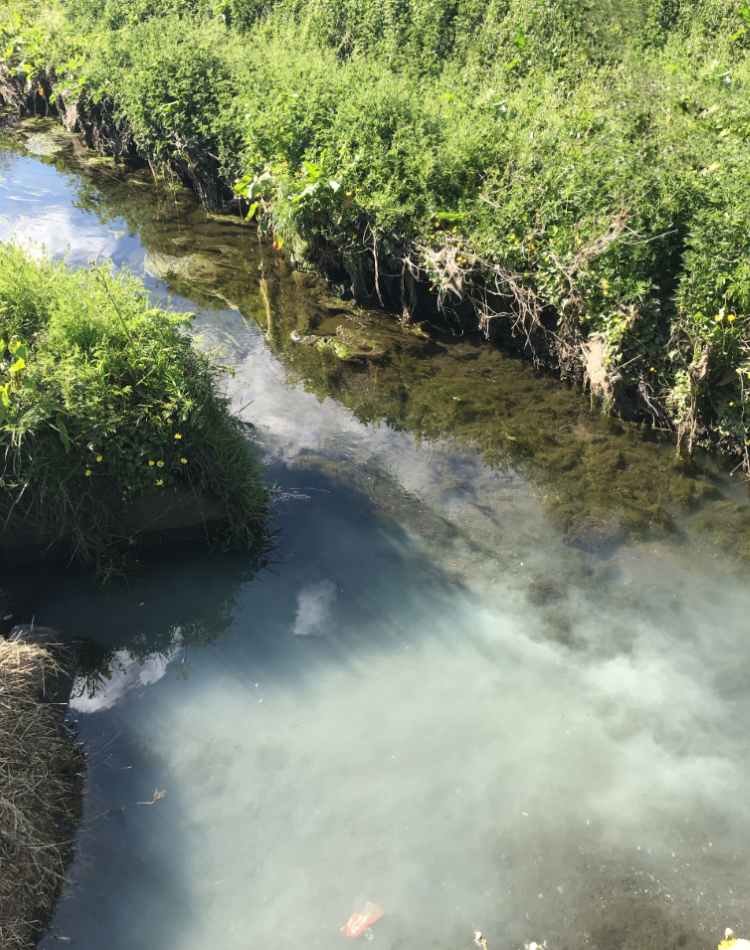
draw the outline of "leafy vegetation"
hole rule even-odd
[[[220,395],[208,356],[197,351],[184,329],[187,318],[151,305],[140,284],[125,271],[112,276],[107,266],[71,271],[65,264],[31,260],[16,244],[0,244],[0,472],[2,479],[0,514],[3,526],[27,519],[46,537],[68,541],[81,561],[93,562],[104,575],[116,568],[116,544],[123,536],[122,517],[134,496],[144,492],[164,491],[179,480],[214,493],[228,514],[227,543],[249,549],[261,541],[267,491],[261,486],[259,465],[241,422],[230,414],[226,400]]]
[[[747,0],[365,0],[222,0],[218,3],[166,0],[22,0],[4,13],[3,53],[7,68],[61,103],[92,102],[132,129],[139,147],[155,166],[190,169],[193,176],[220,174],[247,199],[250,210],[295,258],[346,269],[372,294],[398,289],[405,274],[428,275],[447,310],[463,301],[487,330],[509,319],[521,335],[544,323],[562,364],[585,366],[593,386],[612,403],[629,394],[657,425],[747,451],[750,308],[750,197],[743,183],[750,177],[750,6]]]

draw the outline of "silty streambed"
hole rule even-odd
[[[476,927],[494,950],[546,939],[551,947],[645,948],[711,947],[729,925],[740,932],[748,916],[748,611],[747,555],[750,518],[743,486],[715,461],[691,468],[653,435],[592,413],[587,398],[487,345],[435,328],[402,329],[390,317],[358,311],[282,261],[249,228],[205,214],[188,192],[168,190],[87,155],[73,139],[40,122],[24,126],[28,152],[14,145],[0,152],[0,213],[3,236],[38,242],[76,264],[104,256],[142,276],[146,288],[197,314],[194,330],[235,373],[227,383],[238,410],[253,422],[278,494],[279,545],[269,566],[192,549],[151,553],[128,583],[100,590],[55,564],[17,577],[18,615],[92,640],[72,711],[90,755],[85,819],[66,894],[40,947],[51,950],[62,936],[84,948],[346,947],[342,925],[369,900],[387,909],[372,928],[373,948],[468,948]]]

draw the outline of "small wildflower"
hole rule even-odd
[[[103,457],[100,455],[99,454],[96,458],[97,463],[98,462],[101,462]]]
[[[185,458],[180,458],[180,462],[183,464],[187,464],[187,459]]]
[[[165,463],[161,460],[159,460],[156,464],[158,465],[156,466],[160,468],[164,467],[164,465]]]
[[[607,364],[610,364],[612,362],[611,358],[607,358],[606,361]]]
[[[158,479],[156,482],[157,486],[159,486],[163,485],[163,481],[162,479]]]
[[[87,469],[85,473],[86,476],[88,477],[92,475],[92,471],[89,469]]]
[[[181,434],[177,433],[175,433],[174,437],[177,441],[178,440],[182,438]]]
[[[732,406],[734,406],[734,401],[730,401],[729,404],[730,408]]]
[[[717,314],[714,319],[717,321],[717,322],[722,320],[723,319],[723,315],[721,314]]]
[[[729,314],[727,318],[728,321],[732,322],[737,319],[735,314]]]
[[[650,368],[651,373],[652,372],[656,371],[655,370],[655,369],[652,365]]]
[[[149,460],[148,464],[149,464],[150,467],[153,467],[155,463],[153,460]]]

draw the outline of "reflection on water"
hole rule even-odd
[[[746,546],[750,515],[743,488],[717,463],[689,466],[653,433],[602,417],[574,390],[473,339],[455,340],[438,326],[411,329],[327,295],[314,278],[293,271],[242,225],[208,216],[187,192],[172,193],[105,163],[86,164],[66,139],[63,151],[34,158],[12,149],[0,154],[0,214],[7,230],[81,263],[101,253],[128,264],[152,293],[174,292],[176,307],[197,311],[196,332],[235,373],[230,385],[237,410],[254,422],[278,493],[279,561],[263,571],[242,559],[156,553],[125,586],[94,592],[73,575],[36,571],[26,606],[42,622],[94,641],[74,709],[91,757],[86,821],[69,891],[41,948],[63,935],[83,947],[336,947],[348,942],[340,927],[370,900],[387,911],[373,926],[374,948],[461,948],[481,928],[492,950],[546,939],[552,948],[705,948],[729,926],[739,931],[748,919],[748,735]]]

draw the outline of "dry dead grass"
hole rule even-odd
[[[48,646],[0,640],[0,950],[18,950],[32,947],[49,918],[63,883],[65,866],[72,854],[72,834],[80,819],[82,753],[71,741],[64,728],[61,714],[49,701],[56,682],[64,671]]]

